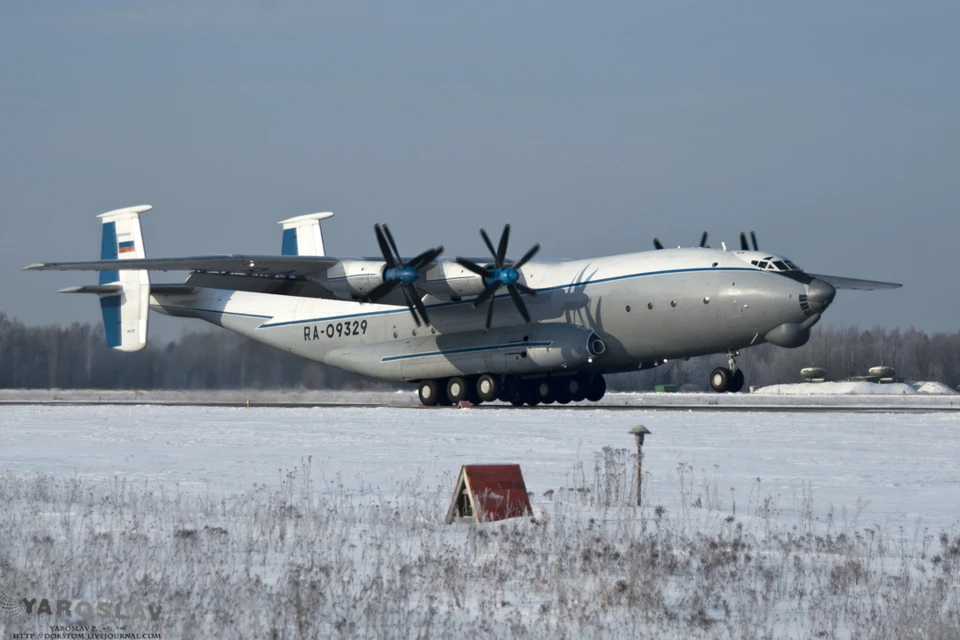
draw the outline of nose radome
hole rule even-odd
[[[832,302],[836,294],[836,290],[834,286],[823,280],[815,278],[807,285],[807,300],[812,311],[820,313],[824,311]]]

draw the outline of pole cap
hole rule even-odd
[[[628,433],[637,436],[651,433],[644,425],[638,424],[628,431]]]

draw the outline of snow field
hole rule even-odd
[[[960,479],[960,416],[863,414],[395,410],[391,409],[241,409],[164,407],[22,407],[5,407],[0,414],[0,510],[0,593],[162,604],[162,637],[420,637],[549,635],[563,637],[895,637],[960,635],[960,533],[956,495]],[[476,526],[448,526],[441,524],[460,464],[517,461],[533,494],[534,518]],[[626,430],[640,422],[652,430],[644,446],[644,508],[634,508],[634,445]],[[0,610],[5,632],[44,628],[50,621]],[[155,622],[134,620],[129,628],[156,629]]]

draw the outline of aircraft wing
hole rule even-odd
[[[902,284],[867,280],[825,275],[809,274],[813,277],[824,281],[830,284],[837,289],[874,290],[901,288]]]
[[[126,270],[176,271],[198,271],[245,274],[252,275],[305,277],[321,273],[340,262],[336,258],[317,256],[268,256],[246,255],[220,255],[177,258],[105,260],[82,262],[40,263],[27,266],[24,270],[93,271]]]

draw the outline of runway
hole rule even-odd
[[[540,405],[536,407],[514,407],[509,404],[497,402],[475,406],[472,410],[542,411],[547,410],[580,411],[625,411],[629,410],[816,413],[831,412],[884,413],[926,413],[960,411],[960,394],[941,395],[931,394],[899,395],[796,395],[681,393],[624,393],[610,392],[599,402]],[[59,406],[126,405],[218,407],[329,408],[422,408],[415,391],[310,390],[36,390],[0,389],[0,405],[55,405]],[[436,407],[429,410],[450,411],[453,407]]]

